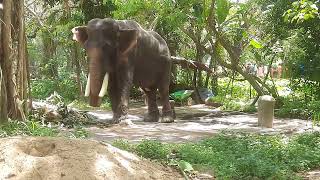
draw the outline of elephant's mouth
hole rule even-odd
[[[103,80],[103,82],[98,96],[101,98],[105,96],[107,92],[108,85],[108,81],[109,77],[108,73],[105,73]],[[85,92],[85,97],[89,97],[90,96],[91,88],[90,90],[91,84],[90,86],[91,81],[90,74],[89,72],[88,76]]]

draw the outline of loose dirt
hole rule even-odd
[[[183,178],[177,171],[154,162],[138,158],[136,155],[118,149],[108,144],[100,143],[96,141],[74,139],[34,137],[13,137],[0,139],[0,179],[25,180],[81,180],[106,180],[110,179],[115,180],[128,180],[139,179],[143,180],[156,179],[165,180],[170,179],[174,180]]]

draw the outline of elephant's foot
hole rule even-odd
[[[114,115],[112,120],[111,123],[113,124],[117,124],[121,122],[122,121],[126,120],[128,117],[127,115]]]
[[[153,112],[147,112],[149,113],[145,114],[144,119],[145,122],[158,122],[159,120],[159,111],[155,111]]]
[[[124,120],[126,120],[128,117],[128,107],[125,105],[121,105],[119,106],[118,107],[118,108],[116,112],[114,112],[112,122],[113,124],[117,124]]]
[[[162,123],[169,123],[174,122],[174,112],[172,111],[166,111],[168,112],[163,112],[162,118],[161,118],[159,122]]]

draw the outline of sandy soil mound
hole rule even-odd
[[[181,175],[177,172],[167,167],[145,160],[140,159],[134,155],[116,148],[108,144],[104,144],[94,141],[60,138],[26,137],[14,137],[8,138],[0,139],[0,179],[42,180],[47,179],[57,180],[61,179],[68,180],[79,179],[77,180],[116,179],[122,180],[129,179],[161,179],[165,180],[170,179],[182,179]]]

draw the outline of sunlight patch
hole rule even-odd
[[[131,160],[138,161],[139,161],[139,158],[138,158],[133,154],[126,151],[124,151],[115,147],[114,147],[109,144],[107,144],[107,148],[110,152],[117,153],[118,153],[127,158]]]
[[[98,172],[106,172],[110,170],[112,170],[112,169],[114,165],[114,163],[110,161],[103,155],[98,155],[95,165],[97,173]]]

